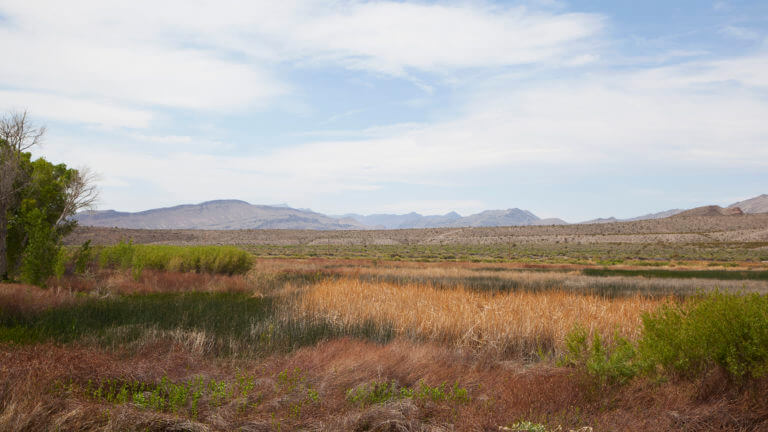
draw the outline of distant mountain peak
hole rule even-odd
[[[740,207],[729,207],[725,208],[715,205],[708,205],[684,211],[673,216],[674,217],[685,217],[698,216],[702,217],[721,216],[737,216],[745,214]]]
[[[732,204],[728,207],[731,208],[738,207],[745,213],[768,213],[768,194],[761,194],[761,195],[742,201]]]
[[[217,200],[213,200],[207,201],[197,204],[197,205],[204,206],[230,204],[251,205],[251,204],[247,202],[242,200],[232,199],[221,199]]]

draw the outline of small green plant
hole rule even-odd
[[[211,398],[211,404],[214,406],[220,406],[227,397],[227,389],[226,382],[222,381],[218,382],[214,380],[209,382],[209,390]]]
[[[316,403],[320,401],[320,397],[319,392],[312,388],[313,387],[308,387],[307,392],[307,396],[309,400]]]
[[[584,368],[588,375],[595,379],[597,384],[604,385],[623,384],[635,376],[638,372],[638,367],[636,361],[636,350],[630,342],[616,334],[612,345],[607,346],[600,333],[595,333],[590,340],[587,330],[577,325],[566,337],[566,353],[559,363],[561,365],[568,365]]]
[[[358,405],[364,406],[388,402],[393,400],[404,399],[416,399],[437,401],[454,401],[462,403],[466,403],[470,400],[467,389],[460,387],[456,382],[452,387],[448,387],[446,383],[442,383],[437,386],[432,386],[420,381],[416,387],[399,386],[395,380],[388,382],[375,380],[347,390],[346,397],[349,402]]]
[[[509,427],[504,429],[505,430],[517,432],[547,432],[547,429],[545,425],[528,421],[519,421]]]
[[[304,377],[300,368],[296,368],[291,371],[287,370],[280,371],[277,376],[277,382],[278,390],[281,390],[285,392],[293,392],[297,387],[305,382],[305,377]]]

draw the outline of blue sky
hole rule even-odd
[[[520,207],[543,217],[560,217],[572,222],[597,217],[630,217],[654,211],[716,203],[724,205],[768,191],[768,1],[489,1],[217,1],[116,2],[95,0],[51,1],[0,0],[0,48],[6,55],[0,67],[0,111],[26,109],[37,122],[48,125],[46,144],[35,152],[54,161],[91,168],[100,174],[101,209],[136,210],[233,197],[261,204],[283,203],[332,214],[418,211],[431,214],[455,210],[464,215],[486,209]]]

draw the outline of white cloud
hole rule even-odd
[[[686,68],[639,72],[588,74],[556,83],[534,82],[514,87],[505,81],[495,82],[468,103],[463,114],[452,120],[382,129],[369,138],[346,141],[317,141],[253,156],[177,153],[162,157],[86,149],[75,151],[67,147],[68,158],[102,168],[106,178],[147,179],[178,202],[234,196],[264,202],[306,203],[309,197],[326,197],[351,191],[374,191],[390,183],[456,185],[471,183],[472,173],[506,170],[513,178],[515,172],[536,170],[545,176],[563,167],[591,170],[626,167],[709,168],[768,168],[768,102],[755,91],[740,90],[718,83],[724,77],[746,83],[761,84],[743,73],[741,65],[760,63],[761,58],[747,58],[698,66],[702,76],[685,74]],[[716,69],[715,81],[702,90],[705,75]],[[433,203],[422,210],[450,208]]]
[[[148,126],[153,116],[151,112],[128,108],[110,103],[87,99],[75,98],[44,93],[19,91],[0,91],[0,111],[20,111],[27,110],[36,116],[69,122],[96,125],[108,127],[118,127],[141,128]]]
[[[213,2],[177,0],[120,2],[96,0],[49,1],[1,0],[0,12],[5,18],[0,29],[0,50],[6,54],[0,69],[0,85],[29,92],[45,92],[73,98],[93,98],[127,106],[162,106],[187,109],[232,110],[266,104],[290,89],[269,70],[280,63],[333,65],[399,75],[411,69],[439,72],[452,68],[490,67],[558,60],[581,62],[592,54],[576,45],[600,32],[602,18],[596,15],[537,12],[521,7],[501,8],[480,2],[452,5],[352,1],[227,1]]]
[[[720,29],[720,33],[727,36],[739,39],[748,40],[757,40],[761,39],[760,33],[752,29],[738,26],[728,25]]]
[[[439,71],[443,69],[504,66],[550,61],[560,62],[564,58],[579,58],[586,54],[575,44],[599,33],[603,25],[601,16],[585,14],[555,14],[548,12],[534,12],[523,7],[501,8],[475,3],[470,6],[452,6],[383,2],[350,2],[317,15],[308,16],[294,23],[296,28],[287,33],[285,45],[297,58],[307,57],[315,61],[335,61],[353,68],[367,69],[389,74],[400,74],[412,69],[427,71]]]
[[[74,36],[66,33],[58,34],[51,31],[41,32],[35,27],[23,32],[0,30],[0,50],[5,53],[6,60],[0,70],[0,83],[17,88],[66,94],[72,97],[102,98],[125,104],[144,104],[197,109],[227,109],[247,106],[255,101],[265,100],[282,92],[283,87],[270,79],[266,74],[251,67],[220,60],[208,53],[191,49],[170,49],[152,45]]]

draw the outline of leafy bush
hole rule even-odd
[[[764,376],[768,371],[768,296],[756,294],[742,295],[716,292],[699,298],[680,306],[667,305],[643,316],[643,334],[638,345],[644,367],[650,371],[660,368],[667,372],[685,376],[694,376],[715,365],[722,367],[734,377],[740,379]]]
[[[23,253],[23,258],[21,268],[21,279],[27,283],[40,286],[44,286],[46,280],[56,272],[56,265],[59,261],[60,249],[55,231],[55,227],[45,222],[44,213],[36,209],[28,213],[26,220],[28,240]]]
[[[91,240],[86,240],[77,250],[74,255],[74,269],[75,273],[80,274],[84,274],[87,270],[89,265],[93,259],[93,250],[91,247]]]
[[[577,327],[566,336],[566,344],[567,352],[560,364],[583,367],[589,375],[596,379],[600,385],[623,384],[635,376],[639,370],[635,362],[636,356],[636,351],[632,344],[626,339],[615,334],[613,344],[607,345],[599,333],[595,333],[591,339],[591,344],[587,330],[582,327]]]
[[[653,312],[644,314],[642,333],[636,346],[624,338],[615,337],[613,343],[607,346],[599,334],[595,334],[590,341],[587,331],[582,328],[575,328],[566,338],[567,353],[561,360],[561,364],[581,367],[601,384],[624,383],[639,373],[654,375],[660,372],[690,378],[698,377],[713,367],[721,367],[732,377],[739,381],[765,376],[768,372],[768,296],[757,294],[742,295],[716,292],[694,298],[684,304],[667,304]]]
[[[145,269],[224,274],[244,274],[251,268],[252,262],[251,254],[234,246],[180,246],[158,245],[135,245],[130,242],[121,242],[119,244],[101,249],[99,253],[99,266],[107,268],[131,269],[136,278],[140,277],[141,272]]]

